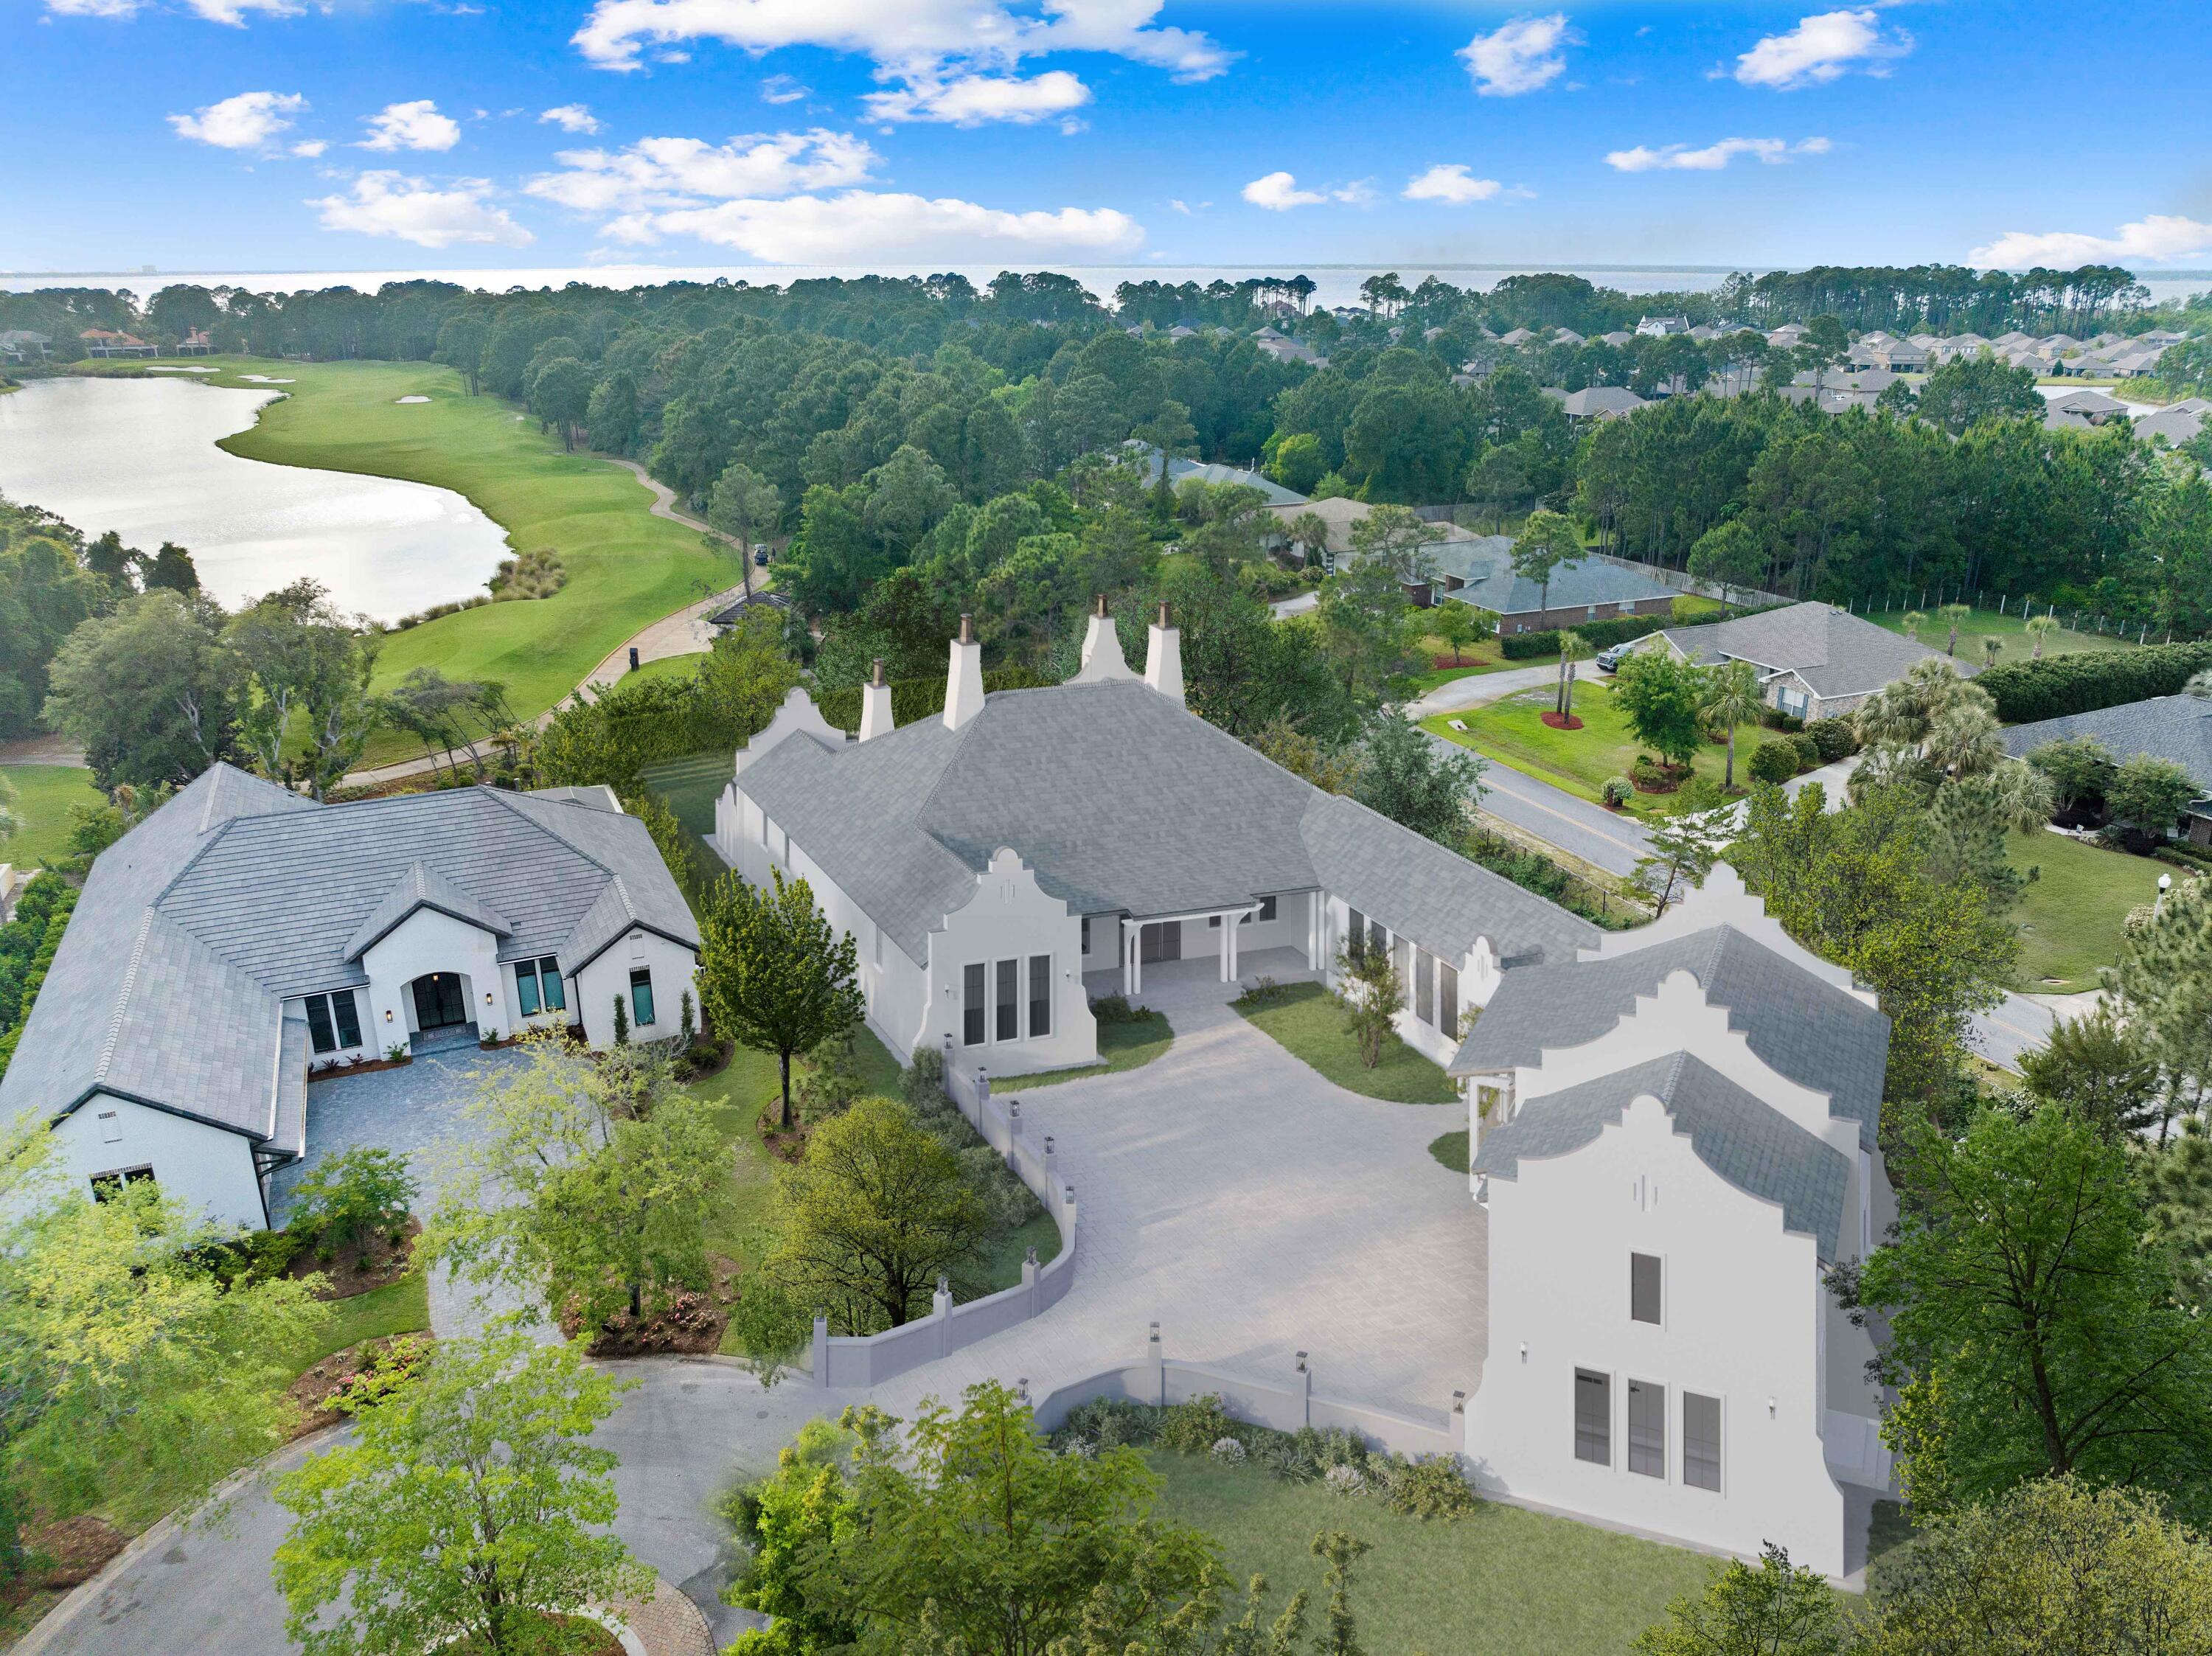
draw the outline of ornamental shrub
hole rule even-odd
[[[1798,772],[1797,755],[1794,745],[1787,742],[1777,741],[1762,745],[1752,755],[1747,768],[1754,781],[1779,785],[1793,778]]]
[[[1634,782],[1627,776],[1615,776],[1609,779],[1602,785],[1601,796],[1603,801],[1607,806],[1619,807],[1626,805],[1632,797],[1634,791]]]
[[[1818,767],[1824,761],[1817,741],[1805,731],[1801,731],[1789,737],[1788,745],[1797,755],[1799,771],[1808,771]]]
[[[1838,718],[1824,718],[1808,724],[1803,733],[1813,740],[1821,763],[1833,763],[1848,757],[1857,751],[1859,745],[1854,727],[1849,720]]]
[[[1207,1453],[1221,1438],[1234,1435],[1235,1426],[1219,1394],[1204,1393],[1168,1408],[1163,1414],[1157,1440],[1163,1447],[1183,1453]]]
[[[1395,1457],[1388,1462],[1384,1477],[1384,1502],[1392,1511],[1421,1519],[1456,1519],[1475,1509],[1477,1496],[1451,1456],[1432,1455],[1409,1461]]]

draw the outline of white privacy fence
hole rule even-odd
[[[1061,1249],[1049,1263],[1040,1266],[1031,1249],[1018,1285],[956,1307],[946,1283],[940,1278],[930,1313],[902,1325],[866,1337],[832,1337],[825,1316],[816,1316],[811,1368],[815,1385],[829,1389],[863,1389],[982,1341],[1038,1315],[1063,1299],[1073,1279],[1079,1246],[1077,1193],[1058,1175],[1056,1150],[1048,1134],[1036,1142],[1025,1133],[1018,1100],[995,1099],[981,1077],[964,1076],[947,1064],[945,1091],[969,1121],[1039,1199],[1057,1224]]]

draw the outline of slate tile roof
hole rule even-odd
[[[1606,1126],[1619,1124],[1630,1101],[1646,1095],[1658,1099],[1701,1161],[1735,1187],[1781,1206],[1784,1228],[1813,1237],[1822,1264],[1836,1259],[1850,1173],[1844,1156],[1693,1056],[1679,1051],[1527,1101],[1514,1118],[1486,1135],[1472,1167],[1496,1178],[1516,1178],[1521,1162],[1566,1155],[1595,1141]]]
[[[746,767],[735,783],[917,963],[927,960],[927,934],[972,895],[976,877],[1001,846],[1019,852],[1044,889],[1080,913],[1170,916],[1251,902],[1262,895],[1327,888],[1436,954],[1458,960],[1484,935],[1504,957],[1559,958],[1596,939],[1588,923],[1351,801],[1324,793],[1138,681],[1113,681],[992,694],[980,714],[957,732],[933,717],[832,752],[809,738],[787,739]]]
[[[1765,670],[1794,671],[1819,696],[1826,698],[1869,694],[1901,676],[1915,662],[1942,652],[1827,604],[1807,602],[1693,628],[1668,629],[1660,634],[1692,661],[1708,665],[1729,658],[1747,660]],[[1961,677],[1973,676],[1980,668],[1962,659],[1954,659],[1953,665]]]
[[[1508,974],[1447,1069],[1455,1076],[1492,1073],[1540,1064],[1544,1050],[1581,1046],[1604,1035],[1674,971],[1686,970],[1698,980],[1709,1003],[1725,1008],[1729,1028],[1744,1034],[1755,1056],[1790,1080],[1830,1095],[1831,1114],[1856,1121],[1862,1149],[1875,1148],[1890,1024],[1886,1015],[1732,926],[1721,925],[1604,959],[1540,965]]]
[[[386,895],[343,946],[343,959],[355,961],[420,908],[428,907],[504,937],[513,935],[515,927],[453,881],[417,860],[410,863]]]
[[[323,807],[226,766],[214,767],[97,858],[0,1090],[0,1113],[64,1113],[100,1089],[264,1139],[278,1137],[294,1061],[304,1071],[306,1047],[288,1047],[281,1002],[306,993],[366,983],[354,945],[399,908],[428,903],[502,933],[501,960],[554,954],[572,972],[632,925],[645,925],[695,949],[699,940],[688,908],[641,822],[603,809],[478,787]]]

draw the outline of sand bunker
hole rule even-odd
[[[425,395],[407,395],[393,400],[398,404],[414,404],[428,403],[434,399]]]
[[[287,385],[296,383],[295,379],[289,378],[275,378],[258,373],[246,373],[237,376],[242,380],[252,383],[268,385]]]
[[[178,373],[208,374],[218,372],[216,368],[208,366],[186,366],[149,365],[146,371],[154,373]]]

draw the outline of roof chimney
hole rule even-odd
[[[951,643],[943,721],[948,729],[960,730],[984,709],[984,695],[980,642],[975,641],[971,615],[962,614],[959,636]]]
[[[1171,624],[1168,603],[1163,602],[1158,606],[1158,620],[1150,627],[1145,682],[1157,692],[1186,706],[1178,629]]]
[[[878,657],[874,661],[871,681],[863,689],[859,739],[864,741],[885,733],[894,728],[892,692],[886,677],[884,660]]]
[[[1103,592],[1097,597],[1092,615],[1089,617],[1080,653],[1079,670],[1072,682],[1085,682],[1135,679],[1136,674],[1128,667],[1120,640],[1118,629],[1109,612],[1107,598]]]

